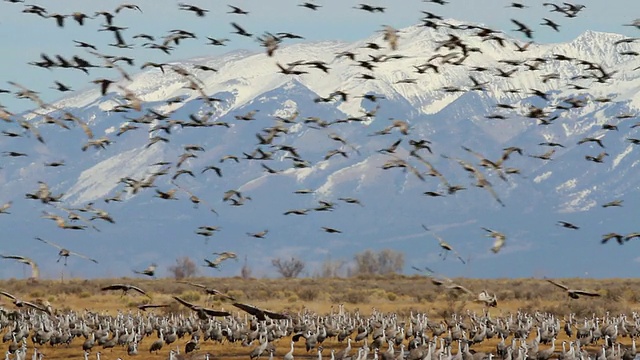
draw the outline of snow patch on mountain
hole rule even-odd
[[[620,163],[624,158],[632,152],[635,145],[628,145],[622,152],[615,156],[612,162],[612,169],[615,169]]]
[[[104,160],[89,168],[81,172],[76,182],[65,193],[64,200],[73,205],[89,202],[108,195],[113,190],[117,187],[120,179],[130,177],[138,180],[142,177],[149,174],[148,165],[161,160],[162,154],[159,145],[144,149],[136,149],[128,150]]]

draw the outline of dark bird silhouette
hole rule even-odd
[[[580,228],[579,227],[571,223],[563,221],[559,221],[558,220],[557,225],[561,226],[565,228],[572,229],[576,230]]]
[[[193,5],[181,3],[177,5],[179,5],[180,10],[190,11],[194,12],[197,16],[202,17],[204,17],[209,10],[204,9]]]
[[[146,309],[161,308],[165,308],[171,306],[168,304],[141,304],[137,306],[137,308],[143,311],[146,311]]]
[[[237,14],[246,15],[250,13],[238,7],[230,5],[228,5],[231,9],[232,10],[226,13],[231,14]]]
[[[605,244],[610,240],[615,238],[619,245],[623,245],[624,243],[624,236],[620,234],[611,232],[612,233],[609,233],[602,235],[601,243],[604,244]]]
[[[306,2],[302,4],[297,5],[299,6],[307,8],[312,10],[316,10],[321,7],[323,6],[315,4],[312,3]]]
[[[546,26],[548,26],[555,30],[555,31],[559,32],[559,29],[560,25],[546,18],[543,18],[544,22],[539,25]]]
[[[519,27],[513,31],[515,31],[522,32],[527,38],[532,39],[533,37],[533,30],[531,30],[528,26],[521,22],[517,20],[513,19],[510,21]]]
[[[232,27],[236,29],[233,33],[243,36],[248,37],[252,37],[253,35],[253,34],[246,31],[246,30],[236,23],[233,22],[231,23]]]
[[[107,92],[110,85],[114,83],[114,81],[112,80],[102,78],[100,79],[96,79],[91,82],[95,84],[100,84],[101,88],[101,95],[104,96],[105,96]]]

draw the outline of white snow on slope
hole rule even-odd
[[[162,156],[161,146],[155,146],[145,149],[135,149],[123,152],[98,163],[92,167],[87,169],[81,173],[77,181],[65,194],[65,200],[70,202],[73,205],[88,202],[105,196],[118,186],[118,183],[121,178],[130,177],[139,180],[148,174],[149,164],[159,161]]]

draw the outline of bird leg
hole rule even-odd
[[[440,255],[443,259],[443,261],[446,260],[448,253],[448,251],[444,251],[440,253]]]

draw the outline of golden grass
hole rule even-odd
[[[411,312],[426,312],[432,320],[443,320],[455,312],[483,312],[482,304],[472,302],[470,298],[435,286],[425,277],[396,275],[388,277],[367,277],[320,279],[253,279],[231,278],[194,278],[193,282],[205,284],[235,297],[239,301],[276,311],[287,311],[292,314],[308,311],[324,314],[337,310],[336,305],[343,302],[347,311],[358,311],[366,317],[375,309],[384,313],[394,313],[404,318]],[[55,309],[82,311],[86,309],[100,313],[115,315],[118,311],[138,313],[137,304],[147,303],[173,303],[168,312],[189,312],[183,307],[178,307],[172,297],[176,295],[202,305],[207,297],[199,289],[167,279],[150,280],[146,279],[121,278],[115,279],[48,281],[29,283],[23,280],[0,280],[0,288],[26,300],[48,300]],[[640,280],[632,279],[561,279],[572,287],[596,290],[601,294],[601,298],[572,300],[561,290],[543,280],[535,279],[501,279],[491,280],[469,279],[453,279],[457,282],[477,292],[484,289],[498,296],[498,308],[488,309],[494,318],[520,310],[531,312],[537,311],[554,313],[562,317],[572,311],[579,318],[584,316],[601,315],[608,311],[613,314],[637,312],[640,295]],[[252,348],[230,343],[219,344],[208,341],[202,343],[200,353],[209,352],[218,357],[247,356]],[[75,339],[69,348],[44,346],[41,350],[48,359],[82,358],[81,345],[84,339]],[[165,346],[158,355],[147,353],[152,340],[144,339],[140,345],[138,357],[146,359],[167,359],[169,350],[179,346],[182,353],[188,338],[184,338],[169,346]],[[152,299],[134,293],[124,296],[119,292],[101,292],[100,287],[114,283],[129,283],[145,289]],[[102,350],[96,346],[93,351],[100,350],[104,360],[129,357],[124,349]],[[474,346],[477,351],[495,351],[496,338]],[[276,355],[280,359],[289,349],[289,338],[278,341]],[[340,350],[346,346],[328,339],[324,344],[326,359],[330,349]],[[298,344],[295,351],[295,357],[317,357],[317,352],[305,353],[304,344]],[[235,308],[228,302],[217,300],[210,307],[236,312]],[[3,299],[5,307],[10,309],[14,306]],[[8,342],[0,346],[3,352],[8,348]],[[557,341],[567,340],[563,332]]]

